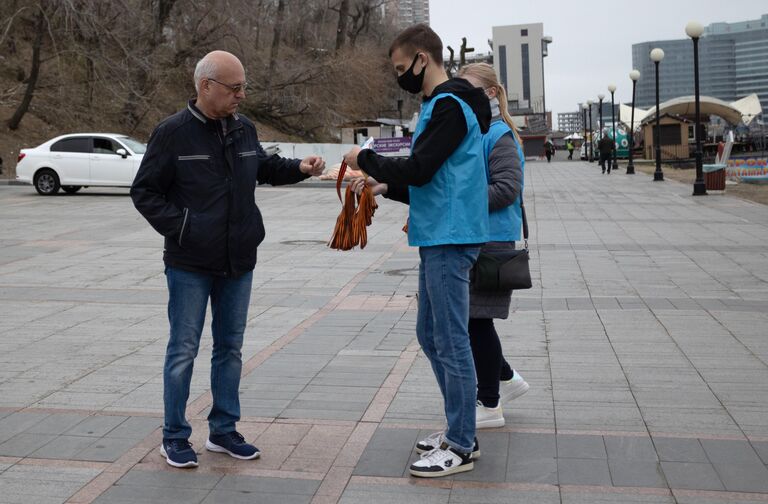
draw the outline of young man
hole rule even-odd
[[[197,354],[209,299],[211,304],[213,341],[211,379],[212,407],[208,418],[210,434],[205,444],[207,450],[246,460],[259,458],[261,452],[236,431],[236,422],[240,420],[239,388],[242,363],[241,353],[258,247],[265,233],[261,215],[253,199],[256,184],[280,185],[296,183],[323,172],[324,162],[320,157],[310,156],[302,160],[267,156],[261,146],[253,123],[236,111],[246,92],[245,72],[240,60],[226,51],[213,51],[199,61],[193,74],[197,96],[186,108],[163,121],[154,131],[131,190],[134,206],[165,239],[164,258],[169,295],[168,310],[170,333],[164,368],[164,412],[163,440],[160,451],[170,466],[185,468],[198,466],[197,455],[189,442],[191,428],[185,416],[195,358]]]
[[[449,79],[443,67],[441,39],[427,26],[422,24],[405,29],[392,43],[389,53],[400,86],[407,92],[424,95],[419,121],[414,133],[411,157],[404,160],[380,157],[370,150],[355,148],[344,156],[349,168],[360,169],[372,177],[367,180],[370,185],[389,184],[387,197],[409,203],[408,239],[411,246],[418,246],[420,256],[417,337],[432,367],[444,400],[447,430],[428,437],[415,446],[423,457],[410,466],[411,475],[422,477],[438,477],[473,469],[473,456],[480,456],[475,435],[476,381],[468,334],[469,302],[469,272],[479,253],[480,245],[488,241],[488,188],[484,162],[482,136],[488,129],[491,117],[489,101],[481,88],[475,88],[464,79]]]

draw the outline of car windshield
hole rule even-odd
[[[120,141],[127,145],[135,154],[145,154],[147,145],[133,138],[125,136],[120,136],[122,137],[117,137]]]

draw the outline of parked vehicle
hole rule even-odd
[[[80,133],[60,136],[52,139],[34,148],[20,150],[16,168],[17,180],[34,185],[40,195],[54,195],[61,189],[70,194],[75,193],[83,187],[98,186],[130,187],[137,172],[147,145],[126,135],[106,133]]]
[[[589,140],[584,142],[583,141],[580,147],[580,159],[583,160],[588,160],[588,151],[590,144]]]

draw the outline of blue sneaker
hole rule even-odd
[[[162,456],[166,457],[166,462],[173,467],[184,468],[197,467],[198,463],[197,456],[190,443],[185,439],[164,439],[160,448]]]
[[[221,453],[225,453],[237,459],[246,460],[257,459],[260,455],[260,451],[254,446],[245,442],[244,436],[235,431],[218,435],[211,434],[206,442],[206,449],[213,452]]]

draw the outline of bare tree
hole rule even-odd
[[[213,48],[234,52],[243,61],[251,86],[243,112],[290,134],[330,139],[335,125],[361,117],[370,117],[394,108],[396,87],[391,85],[391,73],[384,49],[395,29],[380,14],[384,0],[256,0],[252,4],[234,0],[46,0],[0,0],[0,42],[4,51],[0,76],[0,100],[16,109],[12,122],[17,128],[24,114],[33,109],[37,118],[58,128],[105,128],[147,134],[158,120],[174,110],[194,93],[190,74],[196,60]],[[4,49],[11,40],[19,47],[15,54]],[[270,27],[271,45],[264,40],[265,27]],[[39,6],[44,4],[46,15],[41,19]]]
[[[14,130],[18,129],[22,119],[27,112],[34,96],[40,72],[41,58],[40,56],[43,39],[46,32],[45,28],[46,18],[44,9],[46,5],[45,0],[42,0],[35,16],[35,35],[32,47],[32,52],[30,74],[27,80],[27,84],[25,92],[21,102],[7,124],[9,129]]]
[[[274,72],[277,62],[282,35],[284,21],[285,5],[285,0],[278,0],[275,27],[274,25],[273,37],[270,54],[269,63],[269,72],[268,79],[270,79],[273,72]]]
[[[338,52],[343,47],[347,30],[347,25],[349,14],[349,0],[341,0],[341,3],[338,9],[339,14],[336,35],[335,51]]]

